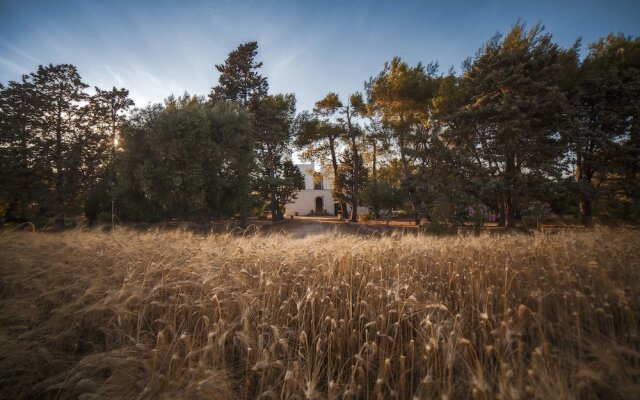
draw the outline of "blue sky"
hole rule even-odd
[[[214,65],[223,62],[227,54],[239,44],[251,40],[259,41],[259,59],[264,62],[263,74],[268,77],[272,93],[293,92],[297,97],[299,110],[312,108],[314,102],[331,90],[344,97],[351,92],[362,89],[364,81],[381,70],[385,61],[399,55],[410,63],[438,61],[443,71],[456,67],[497,32],[507,32],[519,18],[531,25],[541,21],[562,47],[569,47],[579,35],[586,44],[611,31],[640,37],[640,0],[626,1],[464,1],[460,0],[428,1],[164,1],[75,0],[59,1],[0,0],[0,82],[5,83],[37,69],[38,64],[69,63],[76,65],[85,82],[105,89],[114,86],[127,88],[138,106],[161,101],[172,93],[207,94],[218,79]]]

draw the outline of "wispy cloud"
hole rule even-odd
[[[305,53],[312,43],[313,42],[309,41],[292,51],[288,51],[288,55],[282,57],[268,70],[271,76],[280,74],[286,71],[290,65],[294,63],[301,55]]]
[[[17,75],[25,74],[25,73],[29,72],[29,69],[22,66],[4,57],[0,56],[0,64],[7,68],[11,70]]]
[[[0,82],[19,78],[20,74],[34,71],[36,65],[62,62],[75,64],[86,83],[105,88],[116,86],[127,88],[138,105],[161,101],[171,94],[205,94],[216,84],[217,74],[214,68],[240,43],[256,39],[260,45],[258,59],[264,62],[262,74],[268,78],[272,92],[295,92],[299,109],[310,109],[316,100],[330,90],[344,95],[363,88],[362,81],[379,72],[385,62],[394,56],[400,56],[411,64],[436,60],[446,69],[470,56],[497,30],[505,31],[520,17],[530,23],[541,20],[562,46],[570,46],[577,36],[583,36],[586,43],[611,31],[640,36],[640,2],[636,0],[614,7],[604,2],[584,1],[578,9],[554,0],[542,0],[524,5],[506,1],[474,2],[470,0],[443,2],[404,1],[400,2],[353,0],[306,2],[287,0],[270,1],[196,0],[130,1],[126,0],[94,1],[0,1],[3,10],[0,14]]]
[[[113,79],[115,79],[117,87],[118,86],[124,86],[125,81],[122,78],[118,73],[113,70],[111,66],[107,64],[105,67],[106,70]]]
[[[151,83],[157,85],[162,85],[163,83],[162,81],[153,74],[142,67],[137,67],[132,70],[132,75],[137,76],[135,77],[141,78],[141,80],[150,82]]]
[[[11,42],[1,35],[0,36],[0,46],[27,60],[34,62],[32,63],[42,64],[42,61],[36,57],[25,51],[12,44]]]

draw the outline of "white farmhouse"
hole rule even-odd
[[[333,181],[332,176],[324,171],[316,171],[313,163],[308,164],[297,164],[305,178],[305,187],[297,193],[297,198],[292,202],[285,205],[285,214],[289,216],[294,215],[324,214],[335,215],[339,212],[339,203],[332,197]]]

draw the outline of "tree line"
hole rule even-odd
[[[382,71],[365,83],[363,92],[351,94],[344,104],[334,92],[318,101],[313,111],[300,116],[303,126],[296,139],[303,157],[328,160],[333,168],[339,198],[357,205],[360,200],[376,213],[381,209],[402,208],[419,218],[447,220],[470,216],[469,209],[495,214],[501,225],[512,226],[532,204],[543,204],[560,214],[574,214],[588,225],[593,216],[637,222],[640,218],[640,102],[640,39],[613,33],[588,45],[588,54],[581,60],[579,40],[569,49],[560,48],[539,23],[528,30],[523,23],[516,23],[508,34],[494,36],[462,64],[462,73],[440,73],[438,63],[410,65],[397,57],[386,63]],[[344,150],[337,156],[340,142]]]
[[[6,221],[38,221],[41,225],[52,221],[62,227],[66,217],[84,214],[90,220],[109,219],[114,211],[119,219],[149,221],[176,219],[205,221],[211,218],[238,216],[244,225],[251,211],[268,204],[274,220],[282,219],[284,206],[304,184],[304,176],[291,160],[296,99],[293,94],[268,94],[268,81],[257,72],[262,64],[255,61],[258,43],[249,41],[231,52],[225,63],[215,66],[220,73],[219,84],[213,88],[208,98],[186,94],[179,97],[171,96],[162,103],[135,109],[126,89],[102,90],[96,87],[90,96],[75,66],[65,64],[42,66],[34,73],[0,87],[0,110],[1,214]]]
[[[292,160],[294,150],[302,160],[315,160],[333,174],[334,194],[344,215],[358,221],[358,205],[368,206],[374,216],[386,210],[401,209],[421,220],[448,221],[478,212],[496,215],[499,223],[510,227],[537,201],[559,214],[577,214],[587,225],[594,216],[636,222],[640,220],[640,101],[640,39],[614,33],[589,44],[585,58],[580,57],[580,42],[565,50],[538,24],[529,29],[517,22],[508,34],[491,38],[456,71],[440,72],[437,62],[412,66],[397,57],[386,63],[380,73],[366,80],[363,89],[342,99],[333,91],[317,101],[313,110],[297,113],[294,94],[269,94],[268,79],[260,74],[256,42],[241,44],[217,68],[220,80],[208,96],[171,96],[162,103],[135,109],[126,89],[88,90],[73,64],[40,66],[37,71],[0,87],[0,214],[5,221],[53,222],[62,226],[66,216],[86,215],[89,220],[108,219],[114,209],[120,219],[154,221],[173,219],[203,220],[237,216],[244,225],[251,213],[268,209],[274,221],[284,217],[284,207],[304,185],[303,176]]]

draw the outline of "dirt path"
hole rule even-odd
[[[284,233],[292,235],[295,238],[303,238],[308,236],[326,234],[346,232],[351,230],[351,226],[337,218],[333,217],[309,217],[299,216],[291,220],[286,220],[281,223],[267,227],[263,227],[261,231],[268,233]]]
[[[371,227],[361,224],[353,224],[335,217],[321,217],[297,216],[292,220],[288,220],[269,226],[262,227],[261,231],[265,233],[282,233],[289,234],[295,238],[304,238],[310,236],[326,234],[360,234],[364,235],[379,234],[383,232],[392,230],[405,231],[402,229],[394,229],[394,227]]]
[[[208,226],[192,223],[175,221],[158,224],[132,223],[127,225],[128,228],[143,231],[155,229],[162,230],[169,230],[180,229],[192,232],[205,234],[212,233],[234,233],[239,235],[268,234],[282,233],[290,235],[294,238],[304,238],[310,236],[329,234],[352,234],[369,235],[379,233],[385,230],[360,224],[355,224],[330,216],[296,216],[293,220],[289,219],[275,223],[267,220],[249,220],[249,227],[245,229],[240,228],[238,221],[214,221]]]

